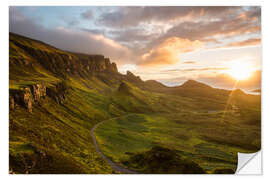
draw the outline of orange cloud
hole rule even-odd
[[[257,45],[261,43],[261,39],[259,38],[252,38],[254,39],[249,39],[244,41],[236,42],[228,44],[227,47],[234,47],[239,46],[241,47],[246,46],[250,46]]]
[[[183,53],[190,52],[202,47],[203,43],[202,42],[197,40],[193,41],[191,41],[188,39],[184,39],[176,37],[172,37],[167,39],[157,46],[155,47],[147,53],[143,54],[141,58],[143,60],[138,64],[141,65],[159,65],[174,64],[178,62],[179,60],[179,55]]]

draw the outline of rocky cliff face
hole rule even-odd
[[[57,84],[53,87],[47,88],[47,95],[59,104],[62,104],[65,99],[68,88],[66,84],[63,82]]]
[[[46,96],[46,86],[45,86],[41,84],[35,84],[37,85],[33,85],[32,88],[32,92],[34,100],[39,102],[41,98],[42,97]]]
[[[68,89],[65,83],[61,82],[52,87],[46,87],[45,85],[41,84],[35,84],[28,87],[25,87],[19,90],[12,90],[10,91],[9,100],[9,104],[10,110],[14,110],[17,106],[21,106],[26,108],[29,112],[33,112],[33,104],[36,103],[41,103],[41,99],[47,96],[48,96],[54,100],[58,103],[63,103],[67,89]]]
[[[139,76],[135,76],[132,72],[128,71],[127,70],[126,76],[127,80],[134,83],[139,83],[143,82]]]
[[[15,59],[11,61],[17,65],[25,66],[26,65],[30,65],[33,63],[38,63],[42,66],[47,70],[58,76],[64,77],[69,76],[77,76],[84,77],[90,74],[99,72],[108,71],[118,73],[117,67],[115,63],[111,63],[109,58],[106,58],[102,55],[90,55],[60,51],[55,50],[51,51],[40,49],[36,49],[26,44],[21,43],[21,41],[16,41],[11,39],[10,42],[21,49],[36,61],[30,62],[24,59]]]
[[[24,75],[28,76],[32,83],[43,81],[45,84],[44,77],[46,75],[48,79],[52,76],[56,77],[57,79],[65,81],[66,79],[73,78],[77,79],[78,78],[87,79],[93,75],[97,77],[102,74],[109,74],[108,77],[112,75],[121,76],[118,72],[117,67],[115,63],[111,63],[109,58],[106,58],[102,55],[91,55],[69,52],[58,49],[42,42],[10,33],[10,37],[9,41],[10,45],[10,55],[9,62],[10,80],[17,82],[24,79]],[[10,95],[9,99],[11,111],[17,107],[15,106],[21,106],[27,108],[29,112],[32,112],[32,107],[34,103],[40,103],[42,98],[47,96],[60,104],[64,101],[68,89],[65,83],[59,83],[52,86],[48,87],[41,83],[39,83],[32,85],[19,85],[14,89],[10,89]],[[33,74],[34,78],[31,77]]]
[[[28,109],[29,112],[32,112],[32,106],[34,99],[30,88],[28,87],[26,87],[20,90],[16,90],[10,91],[10,98],[9,96],[10,102],[10,109],[13,110],[19,105],[24,107]]]
[[[24,106],[30,111],[28,112],[32,112],[33,97],[31,92],[30,88],[25,88],[23,92],[23,98]]]
[[[79,61],[82,62],[84,68],[85,67],[88,72],[100,72],[107,71],[114,72],[118,72],[117,68],[115,63],[111,63],[109,58],[104,58],[104,56],[100,55],[86,55],[82,56],[77,56],[79,57]]]

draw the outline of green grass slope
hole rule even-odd
[[[236,152],[253,152],[260,149],[260,96],[248,95],[240,91],[232,91],[220,90],[192,81],[181,87],[170,88],[153,81],[143,81],[138,77],[129,72],[125,75],[118,73],[116,65],[100,55],[88,55],[63,51],[41,42],[14,34],[10,33],[9,60],[9,84],[10,100],[9,123],[9,167],[12,173],[114,173],[109,164],[96,152],[91,137],[91,130],[96,123],[103,122],[96,128],[95,135],[103,153],[114,161],[140,172],[151,173],[166,173],[166,167],[160,167],[160,171],[155,172],[157,163],[151,164],[151,159],[156,158],[155,153],[165,153],[164,164],[178,165],[182,167],[184,162],[190,168],[179,171],[175,169],[171,173],[180,173],[191,172],[192,168],[198,172],[228,172],[227,170],[235,170],[236,164]],[[37,84],[41,85],[46,91],[46,95],[40,94]],[[178,161],[172,161],[171,157],[177,157]],[[141,161],[135,161],[137,157],[142,157]]]
[[[62,51],[41,42],[27,38],[18,35],[10,34],[10,79],[9,84],[10,94],[15,91],[20,91],[24,88],[36,84],[41,83],[46,85],[46,87],[52,87],[61,82],[66,82],[68,89],[65,95],[65,99],[62,104],[57,103],[54,99],[48,96],[42,97],[41,101],[33,103],[33,112],[29,113],[25,107],[17,104],[14,110],[10,110],[9,115],[10,124],[9,133],[9,141],[10,171],[17,173],[113,173],[112,169],[99,155],[94,148],[90,134],[91,128],[98,122],[114,116],[114,112],[110,110],[111,102],[106,94],[111,88],[97,77],[89,74],[88,79],[81,76],[73,75],[61,76],[61,73],[51,71],[39,61],[47,60],[42,57],[39,60],[27,50],[28,47],[41,52],[47,52],[51,53],[51,59],[57,56],[56,53],[64,54],[68,56],[70,53]],[[120,111],[116,107],[113,111]]]
[[[237,165],[237,152],[244,152],[249,153],[254,152],[260,149],[260,129],[251,125],[247,126],[238,121],[239,117],[229,114],[223,122],[223,112],[211,113],[200,113],[192,111],[186,111],[173,114],[153,114],[132,114],[115,119],[107,121],[98,126],[95,132],[102,151],[114,161],[132,167],[135,171],[147,172],[147,169],[141,169],[139,165],[133,159],[134,154],[143,153],[158,145],[167,148],[176,150],[178,155],[198,163],[206,172],[211,173],[218,168],[235,170]],[[151,173],[162,173],[157,171],[151,171]]]

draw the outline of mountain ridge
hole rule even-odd
[[[187,112],[193,114],[211,111],[218,112],[225,109],[231,91],[216,89],[202,83],[194,81],[187,81],[184,86],[168,87],[154,80],[144,81],[138,76],[129,71],[125,75],[118,72],[117,65],[102,55],[89,55],[64,51],[41,42],[10,33],[9,60],[9,135],[10,139],[9,146],[10,171],[17,173],[94,173],[115,173],[110,166],[96,151],[90,135],[94,125],[105,120],[136,113],[147,114],[164,114],[175,115],[183,113]],[[259,96],[252,96],[240,93],[240,95],[233,96],[228,106],[241,109],[240,115],[246,119],[237,123],[259,124],[257,110],[260,104]],[[252,116],[243,116],[251,112]],[[190,123],[187,121],[183,122],[180,117],[181,123]],[[236,113],[228,108],[230,113]],[[255,141],[256,149],[259,144]],[[124,133],[120,129],[118,133]],[[249,144],[245,141],[244,145]]]

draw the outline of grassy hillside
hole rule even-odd
[[[248,95],[239,90],[233,92],[224,90],[215,89],[207,85],[192,81],[178,87],[167,87],[155,81],[144,81],[130,72],[125,75],[118,73],[116,64],[101,55],[89,55],[63,51],[41,42],[10,33],[9,62],[9,100],[10,104],[9,119],[9,147],[10,171],[16,173],[115,173],[108,163],[97,153],[91,138],[91,130],[97,123],[102,122],[96,129],[95,134],[98,142],[103,153],[114,161],[122,164],[128,168],[145,173],[169,173],[164,166],[155,172],[156,167],[158,162],[151,164],[151,159],[156,159],[155,154],[162,153],[166,157],[162,163],[176,167],[171,173],[197,173],[213,173],[216,169],[235,170],[236,166],[236,152],[253,152],[260,149],[260,96]],[[189,167],[178,171],[177,167],[185,166]],[[135,160],[141,156],[141,161]]]
[[[57,72],[47,70],[40,61],[45,61],[42,56],[38,60],[26,50],[28,46],[33,47],[36,51],[52,53],[50,59],[57,57],[57,52],[68,56],[70,53],[62,51],[40,42],[16,35],[10,33],[10,96],[16,91],[23,91],[23,88],[30,87],[35,84],[45,84],[48,93],[48,88],[56,86],[60,82],[65,82],[68,90],[65,93],[65,100],[61,103],[57,103],[53,97],[47,96],[41,98],[39,102],[33,102],[33,110],[30,114],[25,106],[15,103],[15,108],[10,110],[10,169],[16,173],[112,173],[112,169],[95,151],[90,134],[91,128],[98,122],[114,116],[114,112],[110,112],[109,108],[110,104],[109,96],[105,96],[107,90],[111,90],[110,87],[95,76],[89,74],[89,78],[72,74],[65,77]],[[54,92],[56,97],[58,92]]]
[[[120,118],[107,121],[98,126],[95,132],[99,143],[103,152],[114,161],[120,163],[129,162],[129,160],[134,154],[139,153],[146,152],[157,145],[168,148],[177,150],[177,154],[185,158],[192,160],[200,165],[205,170],[210,173],[218,168],[235,170],[237,165],[237,152],[242,152],[249,153],[254,152],[260,149],[260,129],[257,127],[245,125],[238,121],[238,117],[233,115],[226,116],[225,120],[221,119],[223,116],[223,112],[209,113],[202,113],[191,111],[186,111],[173,114],[131,114]],[[134,162],[131,167],[138,171],[145,171]]]

